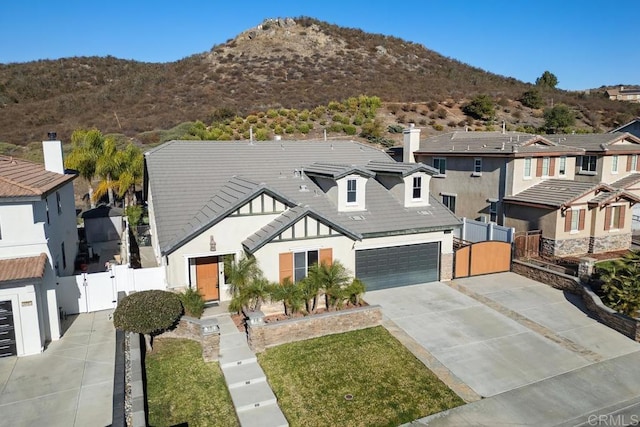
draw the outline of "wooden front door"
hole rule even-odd
[[[196,258],[196,275],[197,289],[203,297],[205,301],[210,301],[219,300],[219,278],[218,259],[217,255],[212,257],[206,257]]]

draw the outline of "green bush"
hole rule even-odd
[[[142,216],[143,212],[143,207],[138,205],[131,205],[126,207],[125,212],[126,217],[127,215],[127,220],[130,226],[134,226],[138,225]]]
[[[144,334],[148,351],[151,350],[151,337],[160,334],[174,325],[183,312],[183,308],[180,298],[177,294],[171,292],[160,290],[150,290],[133,293],[123,298],[119,303],[113,314],[113,321],[116,328],[129,332]]]
[[[287,125],[285,129],[285,133],[290,134],[294,133],[295,131],[295,129],[293,125],[289,124],[290,125]]]
[[[345,134],[350,135],[355,135],[357,134],[357,130],[356,126],[348,124],[344,125],[343,126],[343,130]]]
[[[302,123],[297,126],[297,129],[300,133],[305,134],[309,133],[310,129],[310,128],[309,124],[305,123]]]
[[[523,105],[527,107],[536,109],[540,108],[544,105],[544,101],[539,91],[534,89],[524,92],[520,99],[520,101]]]
[[[246,117],[246,121],[249,123],[254,124],[258,122],[258,117],[255,115],[250,115]]]
[[[495,116],[495,108],[493,100],[491,97],[485,94],[482,94],[475,97],[468,103],[463,106],[462,111],[467,115],[476,119],[481,120],[492,120]]]
[[[395,124],[397,125],[389,125],[387,129],[389,133],[403,133],[405,127],[399,124]]]
[[[201,295],[197,289],[188,288],[184,293],[180,294],[180,299],[184,308],[185,314],[192,317],[199,318],[201,317],[205,307],[205,303]]]
[[[265,129],[258,129],[254,134],[256,142],[257,141],[266,141],[270,139],[270,135],[268,131]]]
[[[444,129],[443,125],[439,124],[436,124],[432,125],[433,129],[437,131],[442,131]]]

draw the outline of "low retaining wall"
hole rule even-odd
[[[267,348],[287,343],[328,335],[346,332],[382,325],[382,311],[380,306],[374,305],[312,315],[304,317],[284,320],[266,324],[252,324],[248,322],[247,326],[248,344],[254,352],[262,352]]]
[[[193,340],[201,343],[204,362],[216,361],[219,359],[220,339],[219,328],[215,319],[199,319],[187,316],[182,316],[175,328],[167,331],[157,336],[163,338],[177,338]],[[214,327],[208,332],[204,333],[202,328],[210,325]]]
[[[620,313],[606,306],[587,284],[585,284],[575,277],[556,272],[542,267],[516,260],[512,262],[512,271],[516,273],[548,285],[561,290],[570,292],[581,296],[586,308],[592,313],[604,324],[638,342],[640,342],[640,319],[635,319]]]

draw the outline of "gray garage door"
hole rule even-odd
[[[0,301],[0,357],[11,356],[16,355],[16,347],[14,325],[12,307],[11,301],[7,300],[8,301]]]
[[[420,244],[362,250],[356,251],[356,276],[366,284],[368,291],[435,281],[439,280],[439,266],[440,242]]]

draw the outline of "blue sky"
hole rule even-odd
[[[394,36],[417,43],[446,56],[491,72],[533,83],[546,69],[556,74],[561,89],[576,90],[616,84],[640,84],[640,31],[632,19],[640,14],[639,0],[526,0],[494,0],[472,1],[457,0],[353,1],[297,1],[133,0],[0,0],[0,63],[23,62],[77,56],[111,56],[150,62],[168,62],[206,51],[269,18],[308,16],[339,25]]]

